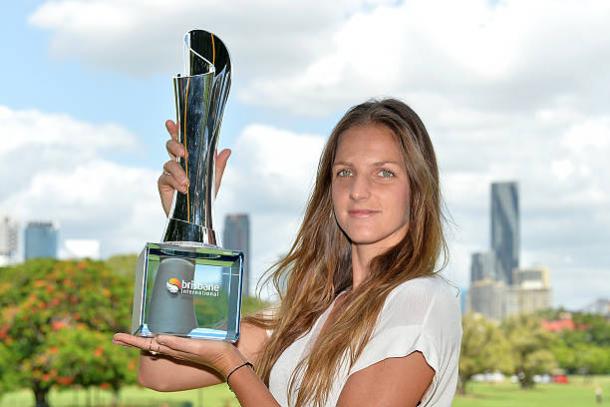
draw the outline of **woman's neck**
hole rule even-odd
[[[351,256],[352,258],[352,289],[357,288],[367,277],[370,271],[369,267],[371,260],[383,251],[378,248],[376,248],[371,245],[364,245],[352,244]]]
[[[370,264],[373,259],[400,243],[408,231],[408,224],[407,224],[398,229],[389,236],[379,241],[372,243],[362,243],[360,244],[352,242],[351,245],[352,271],[352,288],[354,289],[360,285],[368,276],[370,273]]]

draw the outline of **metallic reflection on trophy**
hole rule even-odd
[[[188,153],[179,161],[189,180],[187,193],[175,193],[163,237],[163,243],[148,243],[140,256],[137,268],[131,331],[137,335],[148,336],[163,333],[190,337],[234,341],[238,340],[241,297],[241,282],[243,274],[243,253],[218,247],[213,225],[213,212],[215,156],[222,116],[230,88],[231,70],[229,54],[224,44],[213,34],[200,30],[194,30],[185,35],[185,56],[186,74],[174,77],[174,87],[179,141]]]

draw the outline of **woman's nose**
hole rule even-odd
[[[368,198],[370,195],[370,187],[368,178],[363,176],[356,175],[353,179],[350,190],[350,198],[354,200],[359,200]]]

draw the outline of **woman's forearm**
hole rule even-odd
[[[227,383],[238,399],[242,407],[275,407],[280,406],[264,383],[256,374],[253,369],[243,363],[248,360],[236,347],[230,347],[223,355],[217,366],[218,370],[226,378],[230,373],[230,377]]]
[[[157,391],[163,391],[165,392],[187,390],[215,385],[224,382],[222,376],[213,370],[200,365],[190,364],[188,362],[174,359],[160,355],[155,357],[142,353],[140,357],[138,380],[141,385]]]
[[[275,399],[269,390],[261,380],[250,367],[244,366],[236,371],[231,375],[229,384],[239,401],[242,407],[276,407],[280,405]]]

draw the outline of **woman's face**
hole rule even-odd
[[[384,125],[370,124],[350,128],[340,135],[335,158],[332,169],[332,197],[335,216],[339,225],[354,245],[374,245],[380,248],[389,248],[400,242],[407,232],[409,215],[410,191],[409,182],[403,157],[398,141],[392,131]]]

